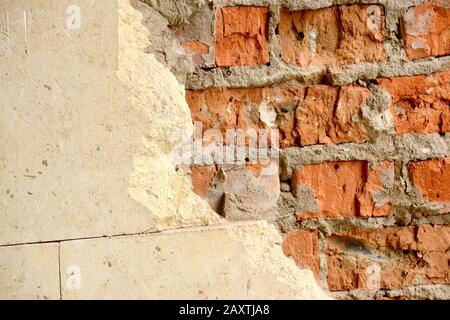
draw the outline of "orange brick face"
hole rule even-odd
[[[320,267],[319,244],[318,231],[299,230],[288,234],[287,237],[283,243],[283,251],[287,256],[292,257],[298,266],[303,268],[307,268],[311,269],[315,276],[317,281],[321,280],[320,279]]]
[[[394,289],[413,285],[446,283],[450,283],[450,269],[448,263],[447,252],[450,248],[450,226],[439,226],[424,225],[408,227],[394,227],[377,230],[363,231],[358,230],[333,236],[327,239],[328,249],[328,286],[331,291],[339,291],[359,289]],[[379,280],[377,281],[377,271],[379,271]]]
[[[216,16],[215,45],[215,56],[217,66],[241,66],[265,64],[269,62],[268,28],[269,24],[269,10],[265,7],[250,7],[241,6],[237,7],[230,7],[217,9]]]
[[[267,124],[261,119],[261,107],[268,107],[269,112],[276,112],[276,117],[273,125],[279,130],[281,148],[296,145],[306,146],[316,144],[336,144],[346,142],[352,142],[361,143],[367,140],[368,136],[364,126],[353,119],[360,114],[361,107],[372,94],[365,88],[355,86],[341,87],[320,86],[289,88],[263,88],[241,89],[210,89],[187,92],[187,99],[194,121],[201,121],[204,129],[218,129],[224,132],[228,129],[236,128],[245,130],[250,129],[267,128]]]
[[[208,191],[212,187],[212,183],[214,178],[217,173],[217,169],[215,165],[211,166],[199,167],[191,167],[191,179],[194,192],[203,198],[207,198]]]
[[[203,55],[209,53],[209,46],[199,41],[194,40],[190,40],[183,43],[183,45],[185,49],[188,53],[195,53]]]
[[[433,202],[450,202],[450,158],[445,158],[445,159],[425,161],[410,163],[409,167],[411,179],[413,183],[427,200]]]
[[[450,54],[450,8],[448,0],[438,0],[436,1],[430,1],[422,5],[410,8],[403,17],[403,22],[402,35],[405,41],[405,49],[407,54],[410,59],[416,59],[433,56],[441,56]]]
[[[386,89],[392,95],[392,106],[391,110],[395,120],[395,126],[397,134],[412,133],[425,134],[438,132],[442,133],[450,131],[450,72],[442,72],[426,76],[401,77],[386,79],[382,79],[378,81],[382,88]]]
[[[363,125],[355,125],[352,120],[353,117],[358,115],[361,107],[366,100],[371,94],[367,89],[359,87],[346,87],[340,88],[325,86],[316,86],[307,89],[304,100],[300,103],[296,111],[296,130],[298,131],[302,146],[317,144],[335,144],[349,141],[360,143],[365,141],[368,137]]]
[[[312,212],[298,213],[297,218],[300,220],[316,218],[354,217],[359,216],[384,216],[389,214],[391,207],[390,200],[386,198],[376,204],[372,196],[384,189],[381,179],[381,175],[393,176],[394,167],[392,163],[384,162],[376,164],[374,170],[370,169],[369,164],[364,161],[348,161],[346,162],[332,162],[319,164],[307,165],[294,172],[292,179],[292,186],[294,193],[306,188],[314,194],[314,199],[309,199],[316,202],[318,209],[316,212]]]
[[[341,64],[348,64],[369,61],[382,61],[386,59],[384,44],[384,7],[376,5],[353,5],[349,6],[339,6],[315,10],[293,11],[282,9],[279,28],[283,57],[286,62],[304,67],[312,65],[325,65],[329,66]]]

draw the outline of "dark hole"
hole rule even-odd
[[[298,40],[302,41],[305,37],[305,36],[304,32],[299,32],[297,35]]]

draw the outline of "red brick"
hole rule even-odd
[[[268,25],[269,27],[269,9],[266,7],[258,7],[240,6],[238,7],[217,8],[216,15],[215,46],[215,56],[217,66],[225,67],[226,66],[239,66],[265,64],[269,62]]]
[[[433,202],[450,202],[450,157],[438,160],[433,160],[417,162],[413,162],[409,164],[410,175],[412,181],[415,186],[428,201]]]
[[[407,54],[410,59],[416,59],[433,56],[441,56],[450,54],[450,1],[446,0],[439,0],[428,2],[418,6],[410,8],[403,17],[402,22],[402,36],[405,41],[405,49]]]
[[[275,161],[258,161],[260,162],[250,163],[243,165],[223,166],[219,165],[215,166],[195,167],[191,168],[191,174],[194,191],[203,198],[207,200],[210,205],[216,212],[233,221],[239,220],[272,219],[275,215],[278,209],[277,204],[280,192],[280,188],[279,169]]]
[[[292,257],[297,265],[302,268],[309,268],[314,274],[317,281],[321,280],[320,279],[320,263],[319,240],[317,231],[299,230],[297,231],[288,233],[288,234],[282,245],[283,251],[288,257]]]
[[[328,286],[331,291],[341,291],[359,289],[368,289],[368,279],[367,268],[372,265],[378,265],[380,269],[380,289],[394,289],[416,285],[450,283],[450,272],[447,252],[450,248],[450,226],[441,226],[421,225],[423,226],[395,227],[376,230],[363,231],[357,230],[332,236],[327,239],[328,249],[327,253],[328,259]]]
[[[304,100],[298,106],[296,113],[296,129],[300,136],[302,146],[317,144],[321,143],[330,144],[334,144],[346,142],[352,142],[361,143],[367,140],[368,136],[362,124],[355,125],[352,120],[354,116],[358,115],[360,108],[365,101],[371,94],[366,88],[350,86],[341,88],[325,86],[316,86],[308,88]]]
[[[183,43],[183,46],[191,60],[195,65],[199,66],[203,66],[205,62],[205,56],[209,54],[209,46],[206,44],[196,40],[190,40]]]
[[[283,58],[288,63],[306,67],[311,65],[328,66],[343,64],[349,64],[367,61],[382,61],[386,59],[386,55],[384,47],[384,7],[376,5],[359,5],[338,6],[314,10],[290,11],[282,8],[279,27]]]
[[[214,178],[217,173],[217,169],[215,165],[211,166],[197,167],[191,167],[191,179],[194,192],[203,198],[207,198],[208,191],[213,187],[212,184]]]
[[[208,45],[196,40],[190,40],[185,42],[184,41],[183,45],[185,49],[188,53],[195,53],[203,55],[204,54],[208,54],[209,52],[209,47]]]
[[[235,221],[265,219],[273,220],[278,210],[277,205],[280,193],[280,182],[278,165],[274,162],[261,162],[248,164],[244,166],[229,168],[224,168],[223,183],[218,186],[223,195],[225,201],[223,215],[229,220]]]
[[[392,105],[391,110],[394,117],[395,129],[398,134],[413,133],[421,134],[450,132],[450,71],[424,76],[400,77],[379,80],[378,83],[392,95]]]
[[[295,195],[299,188],[309,188],[314,194],[314,199],[310,199],[316,202],[318,208],[318,212],[298,212],[296,217],[300,220],[315,218],[325,218],[348,217],[362,216],[366,217],[373,216],[385,216],[389,214],[391,209],[390,199],[386,199],[377,205],[373,198],[373,194],[380,192],[386,187],[389,188],[393,186],[384,186],[381,180],[381,174],[393,177],[394,173],[394,167],[393,163],[385,162],[377,163],[372,171],[368,162],[364,161],[348,161],[346,162],[331,162],[319,164],[306,165],[295,171],[292,177],[292,187]]]
[[[319,143],[334,144],[346,142],[352,142],[361,143],[367,140],[368,136],[363,124],[354,122],[354,117],[359,115],[361,107],[371,93],[365,88],[354,86],[342,87],[318,86],[308,87],[284,88],[219,89],[210,89],[195,91],[187,91],[187,99],[194,121],[201,121],[204,129],[220,129],[223,133],[228,129],[251,129],[268,128],[267,124],[261,120],[259,110],[265,104],[270,110],[274,110],[277,114],[274,126],[279,130],[281,147],[285,147],[297,145],[305,146]]]

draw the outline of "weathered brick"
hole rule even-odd
[[[218,171],[216,165],[211,166],[197,167],[191,167],[191,179],[194,192],[198,195],[203,198],[207,198],[208,193],[209,189],[213,187],[212,183],[214,178]]]
[[[277,204],[280,193],[280,183],[278,166],[275,162],[265,163],[252,163],[242,167],[224,168],[222,184],[217,187],[223,194],[223,215],[229,220],[236,220],[234,221],[261,219],[273,220],[278,209]]]
[[[309,268],[313,272],[318,282],[320,279],[320,253],[318,233],[317,231],[301,230],[292,232],[288,233],[288,234],[282,245],[283,251],[287,256],[292,257],[298,266],[302,268]]]
[[[367,217],[374,216],[385,216],[390,213],[391,202],[387,192],[392,188],[394,172],[394,163],[386,162],[376,163],[372,169],[367,161],[348,161],[346,162],[331,162],[319,164],[306,165],[295,171],[292,177],[292,188],[295,196],[301,201],[312,202],[315,210],[297,212],[297,219],[348,217],[363,216]]]
[[[360,107],[371,94],[366,88],[352,86],[348,87],[344,87],[314,86],[307,89],[304,100],[298,106],[296,113],[296,129],[299,134],[302,146],[317,144],[322,143],[329,144],[333,144],[345,142],[352,142],[361,143],[367,140],[368,136],[362,124],[355,124],[352,119],[359,114]]]
[[[447,0],[430,1],[418,6],[410,8],[403,17],[402,22],[402,36],[405,41],[405,49],[407,54],[410,59],[417,59],[432,56],[441,56],[450,54],[450,2]]]
[[[378,83],[392,95],[392,105],[391,110],[394,117],[395,128],[398,134],[410,133],[425,134],[438,132],[442,133],[450,131],[450,72],[446,71],[425,76],[399,77],[379,80]]]
[[[209,47],[208,45],[196,40],[191,40],[184,42],[183,45],[186,51],[189,53],[208,54],[209,52]]]
[[[283,58],[288,63],[306,67],[311,65],[328,66],[343,64],[349,64],[367,61],[382,61],[386,59],[386,55],[384,47],[384,7],[377,5],[359,5],[337,6],[315,10],[289,11],[282,8],[279,27]]]
[[[411,179],[416,188],[419,190],[426,199],[432,202],[450,202],[450,158],[443,158],[445,159],[414,162],[410,163],[409,167]]]
[[[420,225],[422,226],[396,227],[365,231],[357,230],[332,236],[327,239],[328,251],[328,286],[331,291],[340,291],[358,289],[393,289],[415,285],[450,283],[450,272],[447,252],[450,248],[450,226],[442,226]],[[379,269],[379,281],[374,281],[374,274]]]
[[[225,67],[226,66],[239,66],[265,64],[269,62],[268,25],[269,27],[269,9],[264,7],[237,6],[239,7],[229,7],[217,9],[216,14],[215,47],[215,56],[217,66]]]
[[[191,60],[194,64],[198,66],[202,66],[205,62],[204,56],[209,54],[209,46],[206,44],[196,40],[190,40],[183,43],[183,46]]]
[[[277,209],[277,203],[280,192],[279,168],[276,162],[267,160],[250,163],[243,165],[224,165],[197,167],[191,167],[191,175],[194,191],[199,195],[208,201],[212,208],[218,213],[230,220],[235,220],[273,219]]]
[[[280,136],[280,146],[285,147],[297,145],[305,146],[319,143],[334,144],[346,142],[352,142],[361,143],[367,140],[368,136],[363,124],[355,120],[367,98],[372,94],[365,88],[355,86],[341,87],[334,87],[319,85],[310,87],[284,88],[219,89],[210,89],[195,91],[187,91],[187,99],[194,121],[201,121],[204,129],[218,129],[224,133],[228,129],[249,129],[278,128]],[[261,114],[261,110],[266,113],[275,112],[273,124],[267,123],[266,116]]]

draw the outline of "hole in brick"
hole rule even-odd
[[[302,40],[306,37],[305,36],[304,32],[299,32],[297,35],[297,39],[301,41],[304,41]]]
[[[340,166],[338,165],[340,164],[335,164],[334,166],[335,170],[338,170]]]
[[[320,82],[321,84],[328,85],[332,85],[333,81],[332,78],[330,74],[323,74],[321,77]]]

